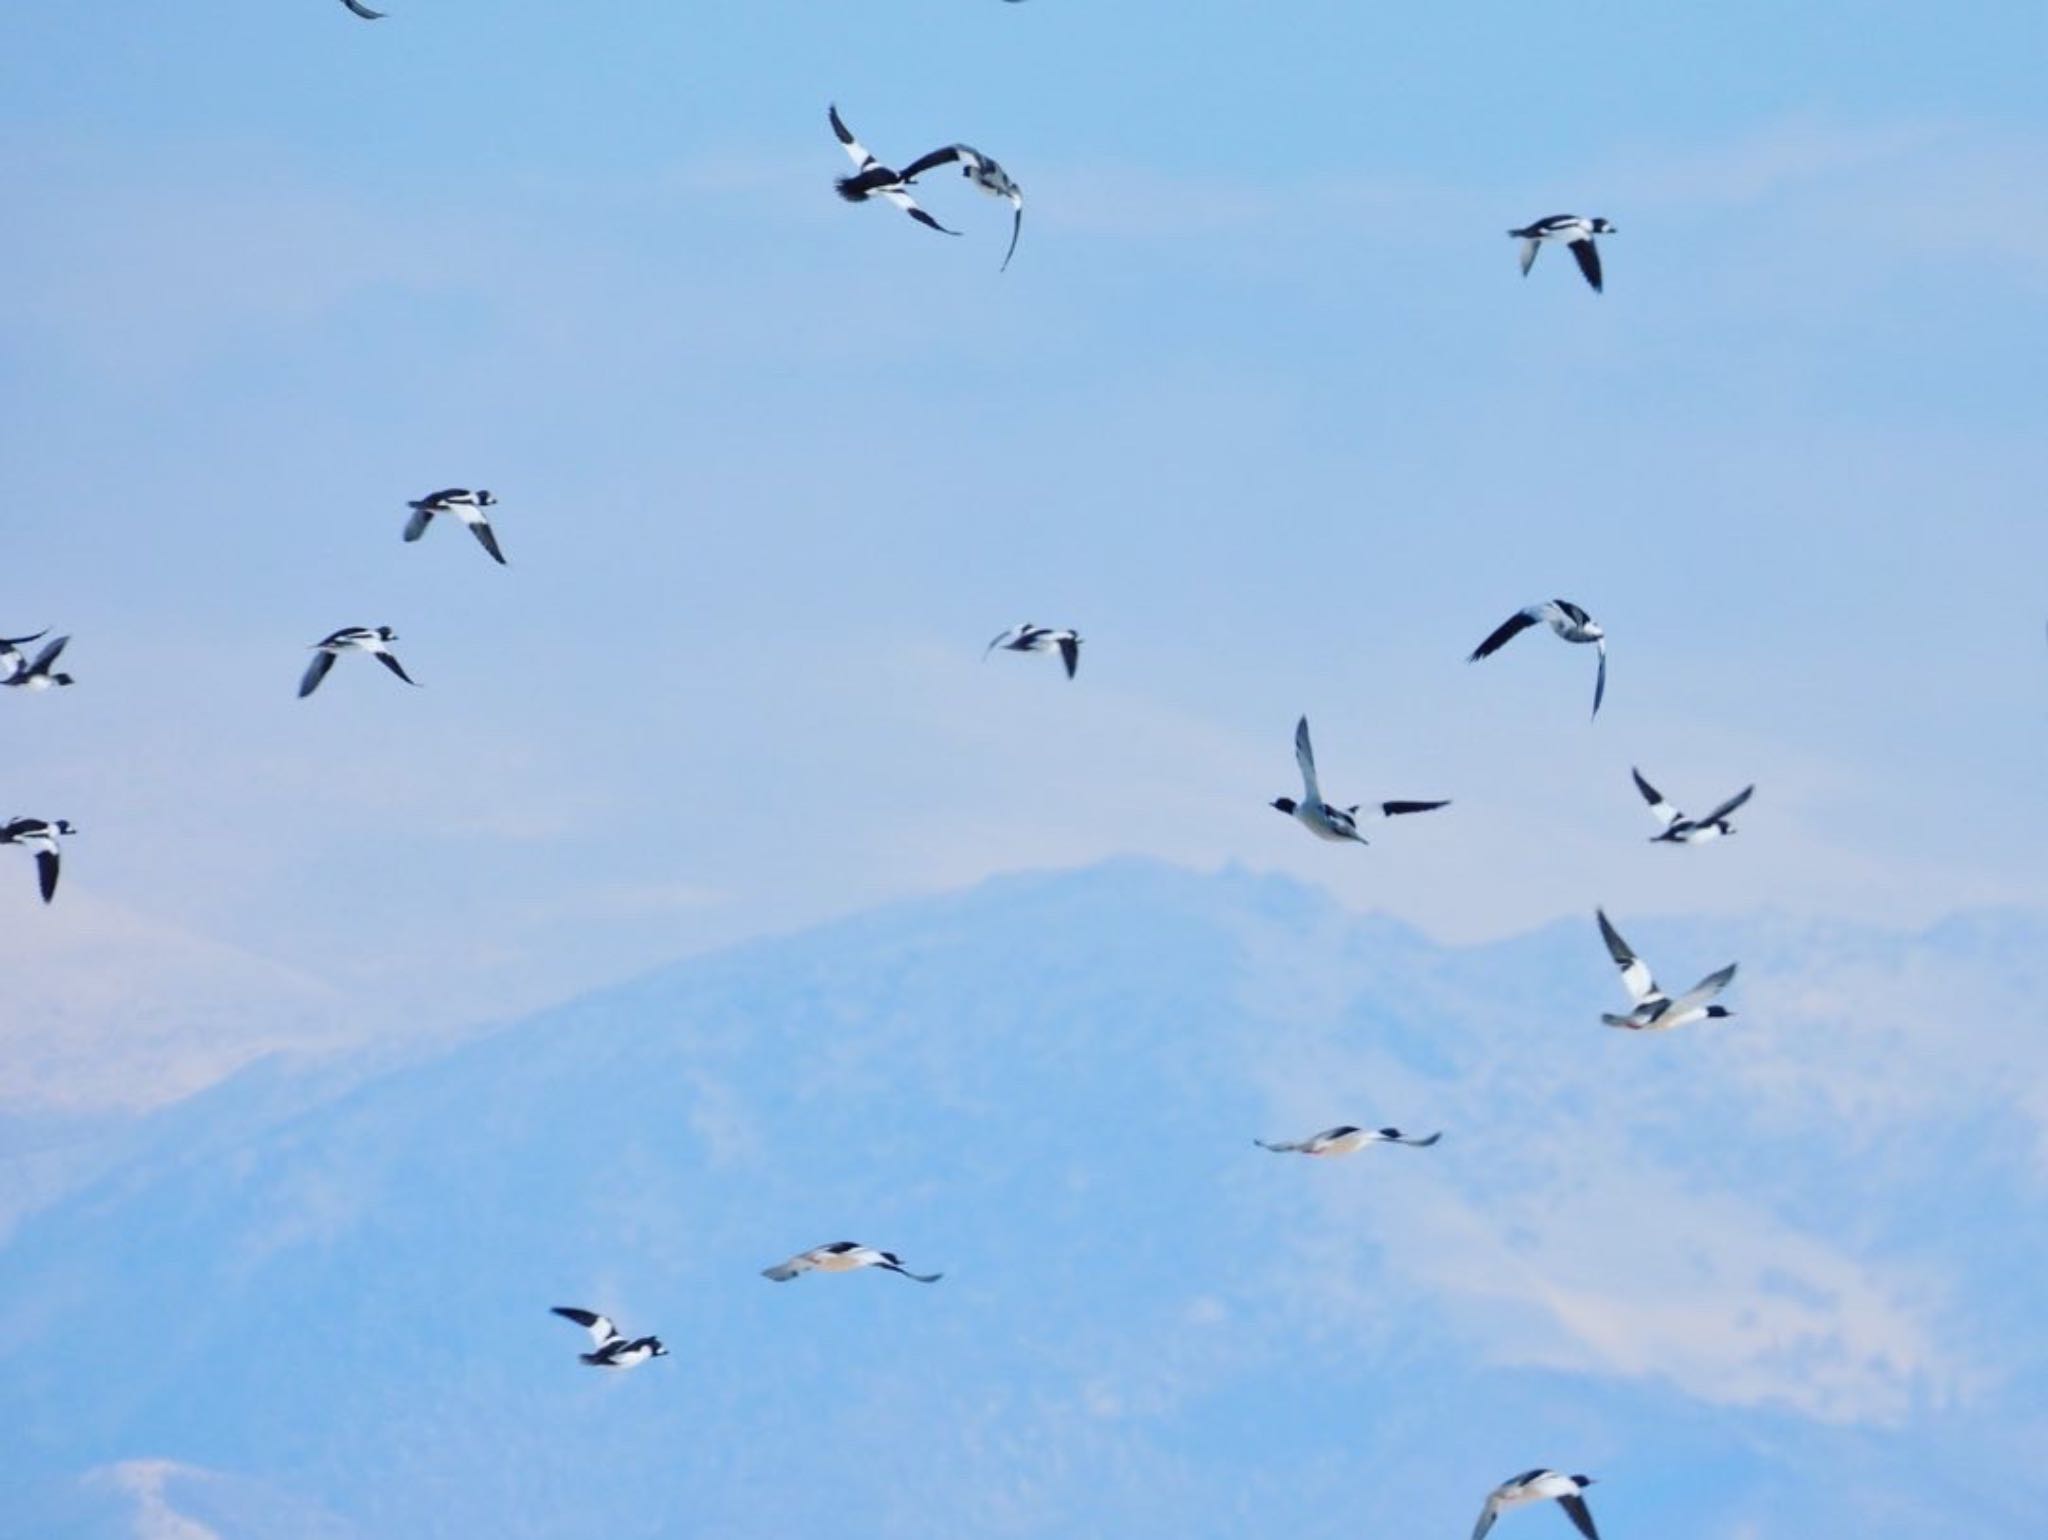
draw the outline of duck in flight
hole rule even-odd
[[[1347,1156],[1371,1144],[1399,1144],[1422,1148],[1433,1147],[1443,1135],[1439,1132],[1423,1137],[1409,1137],[1397,1128],[1365,1129],[1350,1125],[1341,1125],[1320,1132],[1300,1141],[1276,1142],[1256,1138],[1253,1142],[1260,1148],[1279,1153],[1297,1153],[1319,1157]]]
[[[489,491],[454,488],[435,492],[422,499],[410,502],[411,515],[402,535],[407,543],[419,541],[437,514],[452,514],[467,525],[488,554],[500,565],[507,564],[484,510],[497,504],[497,498]]]
[[[1616,233],[1616,228],[1606,219],[1565,214],[1546,217],[1522,228],[1508,231],[1510,236],[1521,240],[1520,270],[1526,278],[1544,242],[1563,241],[1568,245],[1584,277],[1596,293],[1603,291],[1601,260],[1594,236]]]
[[[1468,662],[1475,662],[1492,655],[1524,630],[1540,622],[1547,624],[1556,635],[1568,642],[1595,645],[1599,654],[1592,714],[1596,718],[1604,695],[1607,661],[1603,629],[1578,605],[1562,598],[1524,607],[1489,634],[1469,656]]]
[[[1501,1513],[1511,1508],[1547,1500],[1556,1500],[1586,1540],[1600,1540],[1583,1494],[1595,1479],[1584,1475],[1563,1475],[1551,1470],[1538,1468],[1516,1476],[1503,1483],[1490,1494],[1475,1527],[1472,1540],[1484,1540]]]
[[[1006,270],[1021,234],[1022,198],[1021,189],[996,160],[964,144],[954,144],[924,155],[903,169],[900,181],[911,184],[922,173],[948,163],[959,163],[963,176],[988,195],[1009,201],[1013,209],[1013,233],[1000,270]]]
[[[763,1270],[762,1276],[777,1282],[789,1281],[809,1271],[839,1273],[874,1267],[893,1272],[922,1283],[936,1283],[943,1274],[918,1274],[907,1269],[896,1254],[848,1241],[840,1241],[808,1250]]]
[[[1664,1031],[1706,1019],[1726,1019],[1733,1014],[1724,1006],[1709,1003],[1735,976],[1738,965],[1732,963],[1700,980],[1692,989],[1674,1000],[1659,988],[1646,965],[1631,950],[1602,911],[1595,910],[1602,937],[1633,1002],[1628,1015],[1602,1014],[1601,1021],[1610,1026],[1635,1031]]]
[[[1078,653],[1082,640],[1076,631],[1021,623],[994,638],[985,649],[984,659],[997,648],[1022,653],[1048,652],[1057,650],[1069,679],[1075,676],[1078,665]]]
[[[51,902],[57,887],[60,869],[60,851],[58,836],[69,836],[78,832],[67,819],[50,821],[36,818],[16,817],[0,824],[0,844],[16,845],[33,853],[37,866],[40,895],[45,904]]]
[[[652,1336],[629,1339],[619,1332],[612,1321],[604,1315],[575,1307],[551,1307],[554,1313],[586,1329],[592,1338],[594,1350],[578,1355],[583,1363],[596,1367],[618,1370],[629,1370],[655,1357],[670,1356],[660,1339]]]
[[[21,664],[21,655],[9,648],[12,658],[11,671],[0,682],[8,686],[36,692],[73,685],[74,679],[69,673],[53,671],[53,666],[68,644],[70,636],[59,636],[44,646],[31,663]],[[6,657],[0,657],[0,665],[7,662]]]
[[[347,651],[368,652],[400,679],[410,685],[416,685],[390,650],[389,644],[398,638],[395,632],[389,625],[375,628],[349,627],[340,629],[313,646],[316,654],[303,675],[298,692],[299,698],[306,698],[316,690],[333,666],[337,657]]]
[[[1357,817],[1362,805],[1339,808],[1321,800],[1307,719],[1304,715],[1298,722],[1295,738],[1295,753],[1305,789],[1301,802],[1285,797],[1275,798],[1269,805],[1293,817],[1317,837],[1334,842],[1353,841],[1362,844],[1370,843],[1357,831]],[[1438,809],[1449,804],[1441,801],[1388,801],[1378,805],[1382,816],[1394,816]]]
[[[832,104],[828,109],[828,117],[835,135],[857,168],[854,174],[836,179],[835,186],[840,196],[848,202],[858,203],[878,196],[893,204],[918,222],[938,232],[954,236],[962,233],[945,227],[919,206],[905,187],[906,177],[894,169],[883,165],[854,137]]]
[[[47,628],[34,634],[17,638],[0,638],[0,683],[9,682],[28,667],[28,662],[21,648],[40,639],[47,634]]]
[[[1704,843],[1736,832],[1728,818],[1749,800],[1755,789],[1753,783],[1721,804],[1702,819],[1689,819],[1664,799],[1639,771],[1631,767],[1635,784],[1654,816],[1663,827],[1661,832],[1652,837],[1652,842],[1668,842],[1686,844]]]

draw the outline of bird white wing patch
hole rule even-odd
[[[1625,987],[1634,1002],[1639,1006],[1662,998],[1662,993],[1656,985],[1649,969],[1631,950],[1601,911],[1596,911],[1601,932],[1611,956],[1621,971]]]
[[[1295,739],[1295,748],[1298,766],[1304,782],[1304,802],[1312,808],[1321,803],[1314,759],[1307,720],[1304,715],[1298,723]]]
[[[864,170],[875,162],[875,158],[853,135],[838,114],[835,106],[828,107],[828,116],[836,137],[856,166],[857,170]]]
[[[1661,794],[1636,770],[1632,768],[1632,776],[1639,791],[1648,805],[1651,813],[1664,828],[1669,828],[1680,819],[1681,815],[1678,809],[1662,798]]]
[[[575,1307],[553,1307],[551,1312],[584,1328],[589,1334],[595,1347],[600,1350],[615,1342],[623,1340],[613,1321],[603,1314]]]
[[[917,221],[938,232],[956,236],[963,233],[944,226],[919,206],[911,195],[899,187],[880,189],[878,194]]]

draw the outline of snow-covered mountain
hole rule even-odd
[[[1485,948],[1449,949],[1280,879],[1128,863],[996,883],[682,965],[380,1070],[257,1066],[131,1131],[113,1168],[20,1226],[0,1256],[0,1534],[45,1537],[650,1537],[684,1535],[1462,1535],[1494,1481],[1539,1462],[1600,1476],[1593,1508],[1609,1538],[2018,1533],[2048,1494],[2032,1457],[2048,1440],[2048,1371],[2038,1346],[2048,1170],[2047,922],[2022,912],[1972,914],[1911,937],[1761,918],[1731,925],[1614,917],[1669,985],[1740,958],[1731,1020],[1660,1037],[1602,1029],[1621,992],[1590,919]],[[947,1278],[930,1289],[879,1273],[770,1285],[757,1269],[799,1248],[843,1237],[884,1245]],[[620,1377],[588,1370],[554,1304],[586,1304],[667,1339],[674,1356]],[[1252,1147],[1342,1121],[1446,1132],[1441,1145],[1316,1162]],[[1566,1534],[1560,1514],[1508,1520],[1528,1534]]]

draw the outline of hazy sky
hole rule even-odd
[[[10,761],[5,809],[76,820],[60,901],[45,913],[22,860],[0,868],[0,924],[46,967],[22,981],[0,1065],[0,1099],[148,1098],[200,1082],[259,1043],[441,1028],[559,996],[684,952],[1004,870],[1132,852],[1288,871],[1455,940],[1503,934],[1603,901],[1637,911],[1781,910],[1912,923],[1983,902],[2048,902],[2039,814],[2048,725],[2038,343],[2048,318],[2048,111],[2038,89],[2048,18],[2038,4],[1372,7],[900,0],[864,7],[395,0],[374,26],[323,0],[15,8],[0,25],[0,195],[4,193],[0,631],[69,630],[76,689],[0,702]],[[1008,210],[940,177],[926,195],[961,241],[833,198],[829,100],[885,158],[964,138],[1004,160],[1030,199],[1017,259],[999,276]],[[1317,845],[1264,806],[1294,786],[1288,733],[1307,710],[1335,798],[1454,797],[1358,851]],[[1579,599],[1613,636],[1608,707],[1587,725],[1592,658],[1536,636],[1471,669],[1463,655],[1511,609],[1553,594]],[[1691,808],[1758,781],[1742,839],[1707,852],[1648,849],[1631,762]],[[1565,208],[1614,219],[1601,298],[1554,252],[1523,282],[1505,228]],[[309,703],[292,698],[307,642],[350,623],[395,625],[417,692],[350,658]],[[502,571],[453,528],[401,545],[406,498],[460,483],[498,491]],[[1076,684],[1045,659],[978,659],[986,638],[1020,618],[1078,626],[1088,641]]]

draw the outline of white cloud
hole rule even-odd
[[[0,1036],[0,1109],[78,1112],[147,1108],[187,1096],[267,1052],[324,1048],[362,1039],[340,994],[321,980],[163,920],[99,900],[76,882],[61,894],[61,904],[30,915],[14,936],[18,965],[9,976],[9,1030]]]
[[[224,1540],[218,1531],[176,1511],[164,1489],[170,1478],[186,1476],[202,1476],[206,1473],[165,1459],[140,1459],[121,1462],[101,1470],[96,1476],[134,1500],[132,1533],[136,1540]]]
[[[161,1457],[136,1457],[96,1467],[80,1479],[84,1488],[114,1491],[131,1504],[128,1516],[132,1540],[247,1540],[251,1537],[289,1537],[293,1540],[345,1540],[351,1528],[327,1511],[256,1479]],[[207,1515],[204,1520],[188,1510],[196,1508]]]

